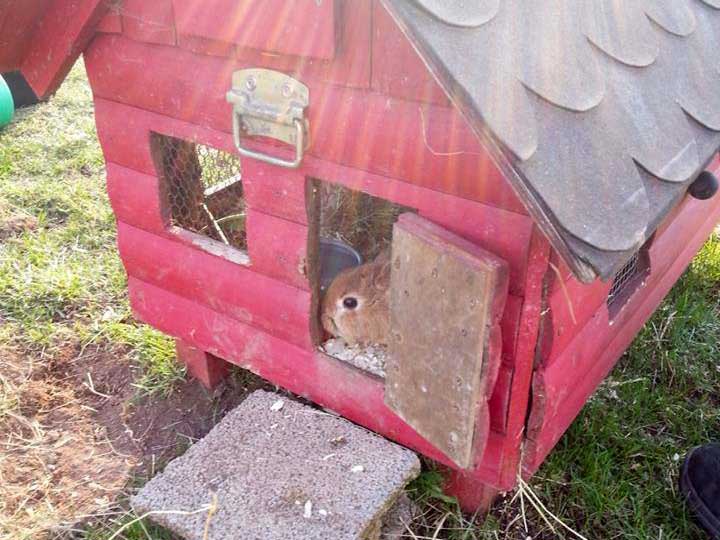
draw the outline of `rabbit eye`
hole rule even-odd
[[[343,303],[344,307],[351,310],[356,308],[358,305],[358,300],[354,297],[348,297],[344,298]]]

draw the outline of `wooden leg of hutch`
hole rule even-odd
[[[483,516],[487,514],[498,495],[499,491],[477,479],[477,477],[457,471],[449,471],[444,489],[448,495],[456,497],[463,511],[469,514],[475,514],[479,516]]]
[[[217,386],[229,373],[229,365],[226,361],[211,354],[196,348],[179,339],[176,339],[176,350],[177,358],[186,365],[189,372],[192,376],[200,381],[206,388],[211,389]]]

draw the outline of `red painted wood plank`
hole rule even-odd
[[[605,305],[611,284],[598,280],[591,284],[584,284],[572,276],[570,279],[563,283],[556,278],[552,286],[548,301],[550,311],[549,322],[546,327],[547,331],[543,337],[544,342],[543,349],[551,351],[542,358],[543,363],[547,365],[557,358],[573,339],[576,334],[593,318],[600,307]]]
[[[385,176],[396,177],[430,189],[488,203],[518,213],[524,213],[523,207],[516,200],[501,174],[469,130],[463,119],[452,109],[392,99],[378,94],[360,92],[347,89],[329,89],[318,97],[324,108],[311,117],[313,144],[310,153],[323,159]]]
[[[253,270],[284,282],[300,289],[309,290],[310,286],[306,273],[307,260],[308,230],[307,226],[277,218],[248,208],[246,224],[248,248]]]
[[[175,24],[173,13],[173,8],[171,0],[124,0],[121,11],[122,17],[123,34],[131,39],[143,42],[172,45],[176,45]]]
[[[337,183],[419,210],[421,215],[508,261],[510,268],[510,289],[513,295],[523,295],[529,246],[532,233],[532,222],[528,216],[413,185],[403,181],[341,166],[309,156],[300,170],[288,172],[263,165],[251,160],[242,161],[248,184],[248,194],[250,206],[286,219],[302,222],[304,212],[300,199],[305,177],[313,177]],[[96,99],[96,118],[99,137],[107,160],[153,175],[157,174],[150,151],[149,134],[152,131],[198,142],[233,153],[233,143],[229,134],[213,130],[101,99]],[[271,170],[276,170],[276,177],[270,180]],[[257,189],[259,183],[269,188]],[[292,194],[285,201],[285,193]]]
[[[506,490],[515,486],[517,474],[520,468],[521,452],[524,435],[525,424],[529,403],[531,382],[533,373],[542,302],[544,278],[547,271],[550,254],[550,244],[538,229],[534,229],[531,243],[528,253],[529,258],[525,282],[525,297],[522,309],[516,349],[514,371],[511,388],[506,427],[507,434],[502,451],[502,462],[500,470],[499,488]]]
[[[101,0],[78,0],[74,2],[53,2],[45,11],[22,63],[22,71],[28,82],[38,96],[47,97],[58,88],[79,56],[85,49],[95,32],[95,28],[107,11],[107,3]]]
[[[431,189],[486,203],[524,214],[524,208],[460,115],[452,109],[393,99],[375,93],[329,85],[307,77],[302,80],[310,86],[311,104],[309,111],[312,143],[310,154],[323,160],[385,176],[398,178]],[[225,99],[233,71],[242,65],[174,48],[148,47],[119,37],[99,36],[85,56],[94,93],[98,96],[227,133],[231,130],[230,108]],[[173,67],[177,65],[184,65],[180,72]]]
[[[170,222],[169,217],[163,214],[161,198],[160,182],[156,176],[147,175],[110,162],[106,164],[107,174],[107,185],[110,201],[117,219],[135,227],[159,234],[165,234]]]
[[[490,421],[490,425],[491,429],[500,433],[507,433],[507,420],[509,411],[513,373],[513,368],[506,365],[501,365],[493,392],[489,401]]]
[[[496,383],[489,402],[490,420],[490,428],[501,433],[506,433],[510,402],[512,379],[514,371],[516,348],[524,301],[522,297],[508,294],[502,319],[500,324],[501,328],[502,350],[501,363]]]
[[[713,213],[714,200],[706,201],[700,201],[687,195],[674,214],[668,216],[649,249],[651,272],[662,272],[671,266],[684,250],[685,246],[683,242],[678,242],[678,237],[683,237],[700,228],[703,222],[703,218]]]
[[[205,0],[201,3],[194,0],[173,0],[176,24],[180,34],[236,44],[242,47],[261,50],[274,53],[329,60],[334,57],[336,37],[335,2],[310,0],[265,0],[258,2],[251,0]]]
[[[583,284],[571,276],[563,285],[556,279],[552,287],[549,302],[549,306],[552,314],[551,335],[545,337],[552,342],[544,346],[546,353],[542,359],[543,365],[548,366],[561,357],[566,349],[583,327],[598,315],[598,311],[605,308],[607,297],[611,287],[611,282],[602,282],[598,280],[591,284]],[[689,231],[700,226],[706,211],[706,203],[687,196],[679,206],[668,215],[658,228],[656,236],[649,250],[651,272],[662,274],[676,259],[685,247],[682,243],[677,242],[678,231]],[[664,234],[671,229],[676,232]]]
[[[192,36],[188,36],[180,33],[177,37],[178,46],[191,52],[205,55],[225,57],[234,57],[236,54],[236,46],[231,43]]]
[[[371,76],[371,56],[369,52],[371,47],[372,6],[370,0],[335,0],[337,7],[335,13],[337,27],[343,29],[338,34],[334,57],[332,61],[316,58],[276,55],[270,55],[265,52],[237,47],[237,59],[243,67],[256,67],[261,66],[283,72],[301,80],[314,80],[356,88],[369,88]]]
[[[240,322],[250,325],[309,350],[313,348],[310,336],[309,323],[311,300],[310,294],[259,274],[250,268],[210,254],[200,248],[193,248],[180,242],[158,236],[119,222],[118,227],[118,244],[123,262],[129,275],[210,307]]]
[[[523,298],[510,294],[507,299],[501,324],[503,331],[503,344],[502,348],[503,354],[503,363],[510,366],[514,365],[516,348],[520,322],[522,314],[523,302]]]
[[[529,443],[524,466],[526,475],[532,474],[557,442],[600,382],[605,378],[642,326],[662,301],[714,228],[720,216],[720,200],[699,202],[702,208],[687,209],[684,213],[693,218],[690,222],[683,222],[679,219],[668,228],[663,236],[667,238],[668,246],[680,246],[680,251],[667,259],[672,262],[665,272],[657,271],[652,272],[644,289],[632,299],[611,326],[606,309],[601,308],[593,319],[578,333],[570,346],[562,353],[562,357],[536,373],[534,384],[534,401],[529,424]]]
[[[123,30],[122,23],[122,18],[120,10],[121,6],[119,3],[111,3],[108,9],[108,13],[101,19],[96,28],[96,32],[121,34]]]
[[[308,221],[305,196],[306,177],[303,172],[280,168],[254,160],[243,160],[242,164],[243,186],[248,207],[255,209],[267,214],[279,217],[302,224],[307,225]]]
[[[199,304],[132,277],[129,281],[130,300],[134,311],[141,320],[200,349],[230,361],[261,376],[270,381],[333,411],[361,425],[442,463],[449,465],[449,461],[396,416],[383,402],[384,387],[381,381],[322,354],[309,352],[257,330]],[[491,432],[482,465],[468,475],[495,486],[503,437]]]
[[[450,102],[445,93],[436,81],[410,43],[381,4],[377,0],[374,4],[373,18],[372,71],[372,88],[384,94],[399,98],[422,102],[427,102],[450,107]]]
[[[179,361],[186,365],[188,371],[193,377],[197,379],[208,389],[213,389],[228,375],[230,364],[227,362],[213,355],[200,350],[180,340],[176,340],[176,354]]]
[[[443,488],[446,493],[457,498],[461,509],[469,515],[476,515],[480,516],[484,515],[490,511],[493,504],[499,494],[499,490],[495,489],[474,477],[461,471],[451,471]]]
[[[48,0],[24,0],[20,2],[10,2],[6,0],[0,4],[0,73],[18,70],[29,46],[34,36],[36,27],[43,13],[47,8]]]

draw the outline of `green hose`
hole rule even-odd
[[[0,74],[0,129],[10,123],[14,115],[14,102],[13,97],[7,84]]]

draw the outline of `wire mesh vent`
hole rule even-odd
[[[611,318],[615,316],[632,296],[635,291],[642,286],[645,278],[649,271],[649,258],[646,250],[644,248],[634,254],[631,258],[616,274],[613,280],[612,285],[607,298],[607,305],[609,309]]]
[[[247,238],[245,228],[246,209],[241,178],[240,160],[234,155],[206,146],[163,135],[154,134],[152,139],[153,151],[159,169],[165,206],[169,211],[172,224],[183,229],[199,234],[241,250],[247,251]]]

